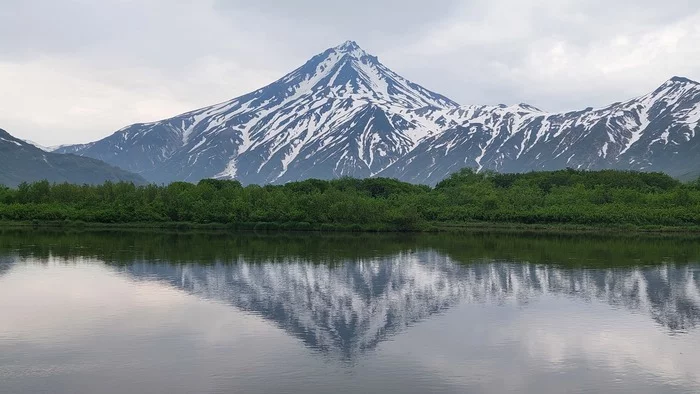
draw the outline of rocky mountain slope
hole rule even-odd
[[[435,183],[462,167],[511,172],[560,169],[568,167],[580,169],[630,169],[646,171],[662,171],[678,177],[687,177],[700,170],[700,84],[684,78],[674,77],[649,94],[624,102],[597,109],[588,108],[584,110],[565,113],[547,113],[527,105],[509,106],[474,106],[428,112],[426,117],[444,126],[442,131],[426,138],[413,150],[381,173],[382,176],[395,177],[414,182]]]
[[[0,184],[8,186],[15,186],[22,182],[32,182],[46,179],[51,182],[67,182],[79,184],[89,184],[102,183],[106,181],[125,181],[137,183],[146,183],[144,179],[138,175],[128,172],[95,159],[68,154],[61,154],[46,152],[29,143],[12,136],[4,130],[0,129]]]
[[[510,106],[464,106],[407,80],[385,66],[351,40],[339,46],[328,49],[274,83],[239,98],[156,122],[131,125],[99,141],[87,144],[60,147],[56,152],[77,154],[95,158],[137,173],[154,182],[193,181],[208,177],[235,178],[244,183],[280,183],[309,178],[362,177],[385,176],[413,182],[433,184],[460,168],[468,167],[506,172],[559,169],[567,167],[591,169],[610,168],[663,171],[675,176],[688,177],[700,170],[700,83],[675,76],[650,94],[602,108],[560,113],[548,113],[526,104]]]

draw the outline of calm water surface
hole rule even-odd
[[[362,236],[189,234],[136,232],[126,233],[0,231],[0,393],[415,393],[438,392],[453,393],[562,392],[699,393],[700,381],[700,241],[692,238],[620,238],[486,234],[433,236],[366,235]]]

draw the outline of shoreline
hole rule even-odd
[[[696,234],[700,237],[700,226],[671,226],[649,225],[640,226],[623,224],[619,225],[585,225],[561,223],[539,224],[489,222],[443,223],[424,223],[413,229],[402,229],[384,224],[365,225],[353,224],[317,224],[290,222],[284,223],[266,222],[244,223],[206,223],[184,222],[139,222],[111,223],[68,221],[0,221],[0,229],[24,228],[45,229],[124,230],[200,230],[275,233],[288,232],[311,233],[412,233],[417,234],[490,232],[560,234],[597,234],[618,235],[651,234]]]

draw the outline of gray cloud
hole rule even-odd
[[[700,11],[693,1],[605,0],[462,1],[450,0],[432,3],[402,0],[335,2],[316,0],[285,1],[201,0],[0,0],[0,87],[0,126],[19,136],[46,144],[91,141],[131,123],[154,120],[241,95],[281,76],[317,53],[351,38],[396,71],[421,84],[465,104],[482,104],[527,102],[548,110],[567,110],[602,105],[645,93],[675,74],[700,79]]]

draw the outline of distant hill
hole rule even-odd
[[[0,128],[0,183],[9,186],[15,186],[23,182],[32,182],[46,179],[51,182],[67,182],[81,184],[95,184],[107,181],[124,181],[142,184],[147,181],[140,176],[110,165],[95,159],[69,154],[60,154],[43,151],[34,145],[12,136],[4,130]]]

